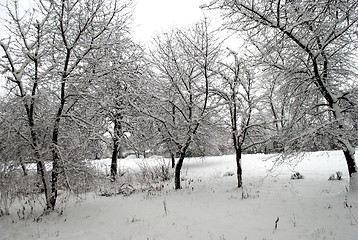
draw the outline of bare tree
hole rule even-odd
[[[17,103],[22,105],[25,110],[29,132],[28,140],[33,151],[41,177],[46,198],[46,210],[53,210],[56,204],[58,188],[58,178],[64,162],[65,133],[66,129],[64,118],[79,123],[87,123],[82,117],[75,114],[76,107],[86,94],[83,92],[93,78],[93,73],[89,63],[91,53],[103,47],[107,47],[111,44],[108,40],[110,32],[126,23],[121,17],[127,15],[128,2],[94,0],[90,1],[39,1],[33,13],[21,15],[17,1],[13,1],[7,8],[10,18],[8,22],[9,37],[0,41],[1,47],[6,56],[1,62],[1,66],[6,74],[10,91],[18,99]],[[52,169],[49,173],[45,167],[45,158],[42,152],[51,153]],[[46,121],[47,132],[43,135],[38,128]],[[49,135],[51,144],[46,143]],[[46,106],[46,111],[41,107]]]
[[[160,127],[164,137],[164,141],[176,147],[176,151],[179,156],[175,169],[175,188],[180,190],[180,172],[189,147],[192,143],[207,115],[210,109],[211,101],[209,97],[209,88],[212,80],[213,74],[209,67],[214,64],[215,60],[218,56],[220,49],[220,44],[215,41],[215,31],[210,31],[207,20],[205,20],[186,30],[176,29],[155,39],[155,52],[152,52],[153,71],[155,74],[155,81],[151,90],[155,92],[150,95],[152,106],[146,104],[147,114],[154,118],[160,123]]]
[[[299,136],[291,135],[291,143],[302,140],[306,136],[311,135],[323,129],[326,136],[335,141],[342,147],[346,160],[350,176],[357,171],[354,155],[355,151],[352,143],[357,140],[352,139],[350,133],[353,129],[351,114],[357,111],[357,103],[354,98],[355,57],[356,51],[353,51],[358,43],[356,35],[358,18],[357,11],[358,1],[282,1],[278,0],[262,1],[253,1],[249,0],[239,1],[224,0],[226,1],[216,1],[222,8],[227,19],[227,23],[231,28],[247,33],[247,40],[256,47],[256,51],[261,57],[262,68],[281,73],[280,78],[283,87],[292,91],[290,97],[295,97],[294,101],[288,100],[287,105],[295,102],[293,106],[297,109],[296,114],[289,116],[296,123],[307,116],[311,118],[310,127]]]
[[[222,100],[220,100],[219,105],[225,106],[223,110],[225,115],[229,116],[229,120],[227,122],[231,132],[232,141],[236,156],[238,188],[242,187],[242,172],[241,161],[243,151],[264,143],[269,139],[264,139],[263,131],[265,128],[265,122],[261,119],[258,118],[259,112],[258,103],[260,99],[260,95],[257,90],[257,86],[255,86],[254,73],[246,66],[245,61],[240,60],[236,52],[229,50],[229,54],[225,61],[219,62],[216,72],[219,77],[219,81],[215,84],[218,86],[209,89]],[[229,57],[233,59],[232,61]]]
[[[104,124],[107,131],[111,136],[112,143],[111,170],[111,177],[114,181],[118,173],[117,164],[120,151],[124,147],[126,142],[128,143],[126,133],[132,135],[133,123],[138,114],[131,106],[130,102],[136,97],[141,85],[141,76],[145,70],[144,53],[143,49],[132,41],[129,35],[123,31],[119,31],[111,37],[115,41],[110,48],[95,52],[94,60],[92,64],[93,72],[95,72],[97,79],[93,90],[95,98],[95,107],[106,123]]]

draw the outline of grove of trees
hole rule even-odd
[[[287,139],[286,144],[290,148],[304,150],[309,146],[308,141],[314,142],[318,135],[325,141],[330,141],[336,146],[343,150],[350,175],[357,172],[354,154],[357,135],[355,119],[357,112],[356,93],[357,95],[356,68],[357,26],[358,20],[357,9],[358,1],[286,1],[274,0],[258,2],[250,0],[246,1],[217,1],[228,20],[227,23],[229,27],[245,33],[246,38],[257,50],[254,55],[258,58],[258,65],[274,76],[271,97],[271,108],[274,120],[281,123],[286,122],[281,128]],[[278,111],[276,102],[285,102],[281,105],[282,113],[278,118]],[[283,99],[273,100],[272,95],[284,95]],[[298,135],[306,125],[304,131]]]
[[[290,1],[217,0],[201,7],[208,11],[219,11],[224,19],[224,26],[219,26],[207,18],[185,28],[174,28],[153,38],[153,44],[147,49],[133,41],[131,34],[131,23],[134,6],[132,0],[33,0],[36,7],[28,11],[22,11],[17,0],[11,0],[7,5],[6,33],[0,40],[2,85],[0,109],[0,183],[2,197],[10,187],[9,182],[20,184],[13,179],[20,179],[36,193],[45,195],[45,210],[55,210],[59,189],[73,190],[74,185],[87,184],[92,174],[87,159],[105,158],[106,152],[110,148],[111,163],[109,181],[117,181],[121,176],[118,171],[118,160],[124,149],[144,156],[149,152],[171,158],[174,175],[175,189],[181,189],[181,172],[185,157],[232,153],[236,154],[238,188],[242,187],[243,181],[241,162],[242,154],[248,152],[283,151],[287,153],[321,150],[341,149],[346,159],[349,175],[353,176],[357,171],[354,153],[358,143],[358,89],[357,84],[358,2],[354,0]],[[227,47],[227,31],[244,40],[244,44]]]

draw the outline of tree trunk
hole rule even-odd
[[[59,159],[58,153],[55,154],[58,155],[54,157],[53,166],[51,177],[51,195],[50,202],[47,207],[49,209],[54,210],[56,204],[58,192],[58,184],[59,167],[58,163]],[[54,151],[56,151],[55,149]]]
[[[45,166],[45,164],[41,157],[38,147],[38,138],[36,133],[34,129],[33,108],[34,107],[28,108],[26,106],[26,110],[31,109],[28,113],[28,117],[30,128],[30,132],[31,136],[32,146],[37,163],[37,173],[40,177],[43,185],[43,189],[40,191],[45,193],[46,204],[46,208],[49,209],[51,208],[50,201],[51,194],[50,191],[50,184],[49,180]]]
[[[38,138],[36,133],[34,129],[33,108],[34,107],[28,108],[26,106],[26,110],[31,109],[28,113],[28,118],[30,127],[30,132],[31,136],[32,146],[37,163],[37,173],[40,177],[43,185],[43,190],[40,191],[45,193],[46,204],[46,208],[49,209],[51,208],[50,201],[50,195],[51,197],[50,189],[50,185],[49,178],[46,171],[45,164],[41,157],[38,147]],[[32,113],[30,115],[29,112],[30,112]]]
[[[175,166],[175,154],[172,152],[170,153],[171,157],[171,166],[174,170]]]
[[[241,163],[242,151],[241,146],[237,146],[235,149],[236,153],[236,157],[237,171],[238,188],[241,188],[242,186],[242,170]]]
[[[117,137],[114,137],[113,140],[113,148],[112,152],[111,163],[110,172],[111,180],[116,180],[117,170],[117,161],[119,145],[119,141]]]
[[[116,176],[118,173],[117,169],[118,167],[117,163],[118,161],[118,155],[120,142],[121,126],[121,118],[120,114],[118,114],[115,116],[114,123],[114,129],[113,143],[113,147],[111,163],[110,176],[111,174],[111,180],[114,181],[116,180]]]
[[[353,174],[357,172],[355,160],[354,153],[355,155],[354,149],[352,150],[347,149],[349,148],[344,148],[343,151],[345,158],[347,163],[349,176],[352,177],[352,173]]]
[[[181,189],[181,177],[180,179],[181,170],[183,163],[183,161],[185,157],[185,151],[180,153],[180,156],[175,169],[175,189]]]
[[[60,158],[58,146],[59,130],[60,124],[60,120],[63,108],[63,105],[61,104],[58,111],[55,122],[55,125],[53,130],[52,145],[52,155],[53,155],[52,159],[52,163],[51,184],[51,194],[50,201],[48,204],[47,209],[50,210],[54,210],[56,204],[58,191],[58,183],[57,185],[58,180],[59,170],[59,162]]]
[[[19,160],[24,176],[27,176],[28,174],[26,167],[23,161],[22,160],[21,156]]]
[[[45,193],[46,205],[46,209],[51,209],[50,200],[51,195],[50,188],[49,176],[48,176],[45,168],[45,164],[41,159],[40,161],[40,157],[38,153],[35,153],[36,157],[38,158],[37,162],[38,172],[40,175],[43,185],[43,192]]]
[[[338,138],[338,141],[342,143],[343,147],[343,151],[346,161],[348,169],[349,176],[352,177],[352,174],[357,172],[356,164],[354,154],[355,156],[355,150],[354,148],[348,139],[343,136],[345,134],[341,134]],[[331,97],[331,101],[333,102],[329,102],[330,105],[333,110],[333,114],[335,118],[338,122],[338,129],[345,133],[343,121],[344,117],[342,113],[343,112],[337,102],[335,97]]]
[[[118,172],[117,171],[117,160],[119,144],[118,138],[114,138],[113,141],[113,148],[112,152],[111,165],[110,172],[111,180],[115,181],[116,180],[116,176]]]
[[[67,49],[67,53],[65,62],[64,71],[62,75],[61,91],[60,98],[60,103],[54,121],[54,125],[52,135],[52,163],[51,190],[51,194],[50,201],[47,205],[47,210],[54,210],[56,204],[58,191],[58,186],[59,164],[60,157],[59,150],[60,152],[59,145],[59,135],[62,113],[64,110],[66,99],[65,93],[66,89],[66,82],[68,75],[67,70],[69,62],[71,50]]]

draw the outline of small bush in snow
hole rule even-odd
[[[139,170],[135,170],[129,169],[122,174],[117,180],[113,182],[109,182],[107,178],[99,178],[97,185],[97,194],[101,196],[112,196],[119,195],[128,196],[137,191],[147,191],[149,197],[150,196],[154,195],[154,192],[161,191],[164,186],[163,182],[170,180],[174,174],[170,170],[169,165],[164,161],[149,159],[145,159],[137,163]]]
[[[328,180],[341,180],[342,178],[342,174],[343,176],[342,172],[338,171],[337,172],[331,175]]]
[[[0,171],[0,216],[5,215],[10,215],[10,209],[15,200],[21,205],[21,209],[18,209],[17,214],[18,212],[19,219],[28,219],[34,213],[35,205],[41,205],[41,195],[39,194],[41,190],[38,186],[38,179],[36,173],[29,173],[28,175],[24,176],[22,172],[19,171],[15,168],[11,169],[6,169],[9,171]]]
[[[100,196],[104,196],[107,197],[119,195],[128,196],[135,192],[135,189],[131,184],[127,183],[111,182],[107,182],[107,184],[100,187],[98,193]]]
[[[304,179],[303,175],[302,175],[298,172],[294,173],[291,177],[291,179]]]
[[[243,186],[242,190],[242,194],[241,199],[254,199],[259,197],[259,192],[258,190],[254,190],[250,188],[244,188]]]
[[[226,172],[223,176],[223,177],[234,176],[235,174],[234,173],[229,171],[230,172]]]
[[[137,162],[137,166],[138,164],[140,170],[134,173],[136,180],[141,186],[143,188],[151,187],[153,184],[157,184],[172,179],[173,175],[173,173],[171,172],[168,164],[166,164],[164,159],[163,158],[161,162],[158,158],[158,160],[152,160],[153,162],[144,161],[144,160],[140,162]]]

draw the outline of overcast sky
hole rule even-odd
[[[203,18],[203,11],[198,7],[201,5],[208,2],[210,0],[135,0],[136,4],[136,8],[134,12],[134,25],[137,26],[134,30],[134,39],[143,42],[147,42],[154,36],[175,26],[186,26]]]
[[[140,42],[142,44],[148,44],[152,38],[164,31],[167,31],[174,26],[181,27],[187,26],[199,20],[204,17],[203,10],[198,7],[211,0],[133,0],[135,4],[135,9],[133,15],[133,37],[136,42]],[[6,16],[6,9],[1,5],[5,5],[10,0],[0,0],[0,35],[0,39],[5,37],[3,20]],[[21,8],[26,9],[31,6],[30,5],[31,0],[18,0]],[[212,16],[212,13],[206,11],[205,16]],[[2,83],[1,76],[0,79]]]
[[[204,16],[202,9],[199,8],[199,6],[210,1],[211,0],[133,0],[136,6],[133,15],[134,20],[133,27],[133,36],[136,41],[140,41],[142,43],[146,43],[150,41],[152,37],[175,26],[186,26],[197,21]],[[30,0],[18,0],[23,8],[28,8]],[[0,6],[0,14],[1,18],[5,18],[5,9]],[[0,0],[1,5],[10,0]],[[3,33],[3,28],[0,28],[0,32]],[[4,35],[0,34],[0,38]],[[211,13],[206,13],[207,15]]]

